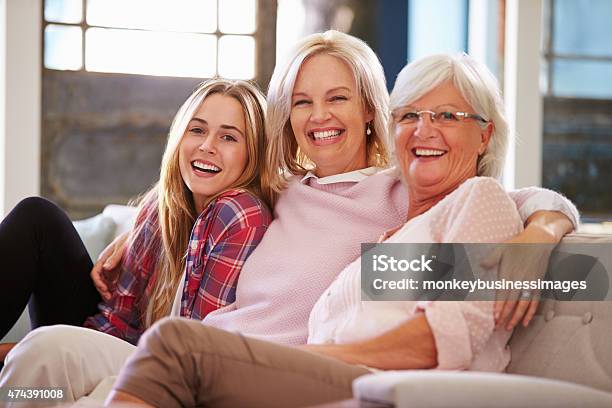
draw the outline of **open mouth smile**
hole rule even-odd
[[[308,137],[317,145],[331,144],[337,141],[344,135],[345,131],[344,129],[331,129],[329,130],[319,130],[311,131],[307,133]]]
[[[191,162],[192,169],[197,173],[211,174],[212,175],[220,173],[222,170],[221,168],[211,163],[196,160]]]
[[[414,155],[418,158],[437,158],[442,156],[446,154],[447,152],[448,151],[438,149],[428,148],[413,148],[412,151],[413,155]]]

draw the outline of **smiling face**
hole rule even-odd
[[[189,123],[179,146],[179,165],[182,179],[192,193],[198,214],[203,210],[205,201],[210,197],[226,189],[239,178],[245,169],[248,157],[247,149],[244,112],[240,103],[232,97],[219,94],[212,94],[205,99]]]
[[[316,166],[315,174],[320,177],[343,173],[367,167],[366,123],[373,119],[373,114],[366,112],[362,97],[358,92],[354,76],[348,65],[339,58],[325,54],[317,54],[305,60],[300,69],[293,89],[290,119],[293,132],[300,149]]]
[[[477,175],[477,157],[484,152],[492,132],[492,125],[488,124],[483,130],[475,120],[469,119],[450,125],[438,126],[432,122],[430,114],[424,114],[417,123],[402,123],[401,117],[394,117],[395,125],[395,144],[398,163],[410,190],[411,199],[424,199],[448,194],[469,178]],[[399,112],[428,110],[438,112],[446,111],[476,113],[451,82],[445,82],[409,105],[401,108]]]

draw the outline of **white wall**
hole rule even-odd
[[[499,58],[498,54],[499,8],[499,0],[469,0],[468,43],[468,53],[473,57],[485,63],[492,72],[498,77],[500,76],[498,70]]]
[[[4,215],[21,199],[27,196],[39,194],[40,188],[40,126],[41,104],[41,67],[42,45],[41,25],[42,17],[42,0],[0,0],[0,215]]]
[[[504,175],[504,185],[508,188],[541,185],[543,124],[542,99],[540,87],[541,59],[540,51],[542,34],[542,0],[506,0],[506,11],[504,81],[504,97],[512,135],[517,135],[517,139],[511,139],[508,159]]]

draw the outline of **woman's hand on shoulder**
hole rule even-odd
[[[111,298],[119,272],[122,258],[126,251],[129,232],[125,232],[114,239],[100,254],[91,271],[90,275],[97,290],[106,302]]]

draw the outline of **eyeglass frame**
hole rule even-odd
[[[473,119],[483,124],[487,124],[491,122],[490,121],[477,114],[466,112],[459,111],[455,112],[449,111],[445,111],[437,112],[429,110],[407,110],[402,113],[404,114],[411,113],[415,113],[419,119],[409,124],[418,124],[418,120],[422,120],[422,115],[426,113],[430,114],[430,118],[432,125],[441,125],[438,118],[436,120],[436,116],[446,113],[450,113],[459,118],[461,118],[455,122],[451,122],[447,124],[459,123],[464,121],[467,119]],[[396,120],[395,117],[397,111],[401,111],[401,108],[391,112],[391,115],[394,121],[401,123],[403,119]]]

